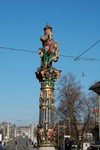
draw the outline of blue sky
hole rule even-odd
[[[50,0],[52,1],[40,0],[1,0],[0,3],[0,47],[7,47],[30,50],[37,52],[40,47],[42,47],[42,44],[39,38],[43,33],[43,29],[47,22],[53,27],[53,38],[59,41],[60,55],[73,56],[78,56],[88,48],[100,39],[100,0]],[[5,49],[0,48],[0,111],[0,122],[7,121],[12,123],[23,124],[38,123],[38,109],[39,101],[40,85],[38,81],[35,76],[35,72],[40,65],[40,56],[36,53],[26,53],[22,52],[12,51]],[[87,94],[89,91],[88,89],[95,80],[100,81],[100,60],[96,60],[100,58],[100,41],[95,46],[85,53],[81,58],[93,58],[97,59],[93,61],[79,60],[76,61],[72,58],[64,57],[60,56],[58,62],[52,64],[58,69],[62,70],[61,76],[69,72],[74,73],[81,82],[84,87],[84,90]],[[86,74],[83,78],[81,75],[83,72]]]

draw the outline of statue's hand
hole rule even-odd
[[[43,57],[43,51],[40,47],[39,52],[39,56],[42,57]]]

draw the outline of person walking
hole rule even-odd
[[[15,150],[17,150],[17,141],[15,141]]]

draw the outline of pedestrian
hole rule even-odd
[[[6,144],[4,140],[4,150],[6,150]]]
[[[17,150],[17,141],[15,141],[15,150]]]
[[[2,142],[2,149],[4,149],[4,145],[5,147],[3,140]]]
[[[0,150],[2,150],[2,141],[0,141]]]

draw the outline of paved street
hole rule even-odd
[[[19,137],[18,138],[14,140],[9,142],[6,147],[7,149],[8,150],[38,150],[38,148],[33,148],[33,146],[30,142],[27,146],[27,139],[26,138],[22,138],[21,136]],[[17,145],[16,146],[15,141],[17,141]]]

